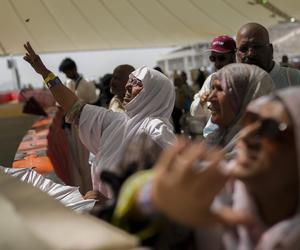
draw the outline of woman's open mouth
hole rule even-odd
[[[126,93],[123,99],[127,104],[131,99],[131,95],[128,93]]]
[[[218,108],[215,106],[211,104],[208,106],[208,108],[213,116],[214,115],[217,113],[219,113],[219,108]]]

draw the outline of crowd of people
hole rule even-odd
[[[24,45],[26,52],[24,58],[44,80],[55,99],[65,112],[65,121],[78,129],[79,138],[91,155],[93,188],[85,197],[99,199],[93,214],[139,237],[143,245],[158,249],[300,249],[300,136],[299,132],[300,80],[300,71],[277,63],[273,59],[273,49],[267,29],[258,23],[249,23],[242,26],[237,32],[235,40],[226,34],[214,38],[209,49],[209,58],[215,68],[215,72],[208,76],[196,93],[187,83],[186,73],[174,74],[172,82],[159,68],[153,69],[145,66],[135,69],[130,65],[118,65],[111,74],[103,77],[101,97],[95,95],[95,86],[87,82],[77,71],[76,64],[70,59],[64,60],[59,68],[70,80],[66,85],[53,73],[45,65],[28,42]],[[199,120],[193,126],[203,126],[201,140],[193,140],[189,137],[176,137],[182,130],[183,118],[186,114]]]

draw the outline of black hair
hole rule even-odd
[[[69,58],[65,58],[61,63],[59,67],[59,71],[64,72],[68,70],[77,69],[76,63],[71,59]]]
[[[161,67],[157,66],[156,66],[152,69],[154,69],[164,74],[164,72]]]

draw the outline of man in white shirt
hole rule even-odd
[[[66,86],[70,89],[83,101],[90,104],[93,104],[97,102],[99,95],[96,90],[95,84],[92,82],[90,82],[83,78],[83,76],[78,73],[76,64],[75,63],[72,59],[68,58],[65,58],[61,63],[59,67],[59,71],[63,72],[66,76],[68,79],[66,83]]]
[[[268,30],[263,26],[257,23],[247,23],[241,27],[237,33],[236,40],[237,47],[236,56],[238,62],[256,65],[268,72],[272,78],[274,82],[276,89],[279,89],[287,87],[296,85],[300,85],[300,71],[295,69],[286,67],[282,67],[273,60],[273,47],[271,43],[270,43]]]

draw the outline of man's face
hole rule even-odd
[[[63,72],[66,76],[68,78],[74,80],[76,80],[77,76],[77,70],[75,69],[70,69],[66,70]]]
[[[187,76],[185,72],[183,72],[181,73],[181,77],[183,81],[183,82],[187,82]]]
[[[122,98],[124,97],[126,90],[125,91],[125,86],[128,80],[129,74],[129,73],[121,68],[116,68],[113,72],[112,77],[110,83],[110,92],[115,95]]]
[[[234,52],[224,53],[220,53],[212,51],[210,57],[209,56],[210,61],[214,64],[215,69],[218,70],[231,63],[234,63],[235,61],[235,56]]]
[[[273,49],[272,44],[270,44],[267,38],[259,32],[253,29],[244,29],[239,32],[236,39],[237,47],[236,57],[238,62],[243,63],[252,64],[257,66],[263,69],[268,72],[270,72],[272,68],[273,64]]]
[[[285,185],[297,181],[297,157],[292,126],[291,121],[282,103],[278,101],[266,98],[252,102],[248,107],[243,122],[243,127],[240,133],[240,137],[236,147],[236,153],[234,173],[235,177],[240,179],[247,183],[268,182],[272,185]]]

